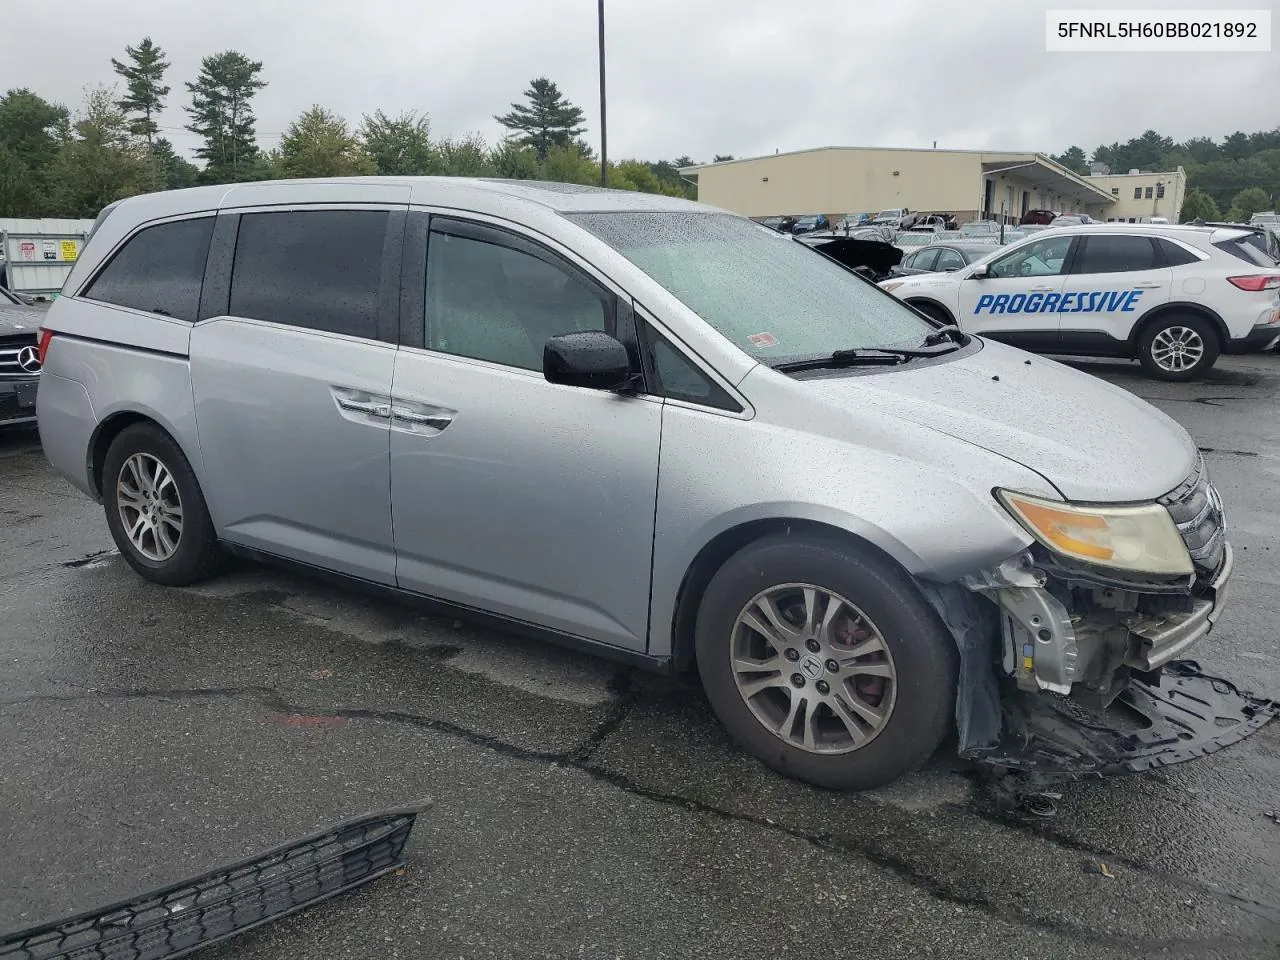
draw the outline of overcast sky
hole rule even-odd
[[[1154,128],[1177,139],[1276,127],[1280,52],[1241,54],[1045,53],[1045,8],[1213,7],[1222,0],[1131,0],[1127,3],[1017,0],[606,0],[609,156],[669,159],[684,154],[706,162],[717,152],[744,156],[832,144],[1032,150],[1058,152],[1072,143],[1091,149]],[[159,123],[184,153],[197,142],[185,130],[186,82],[196,76],[202,56],[233,48],[262,63],[268,86],[256,99],[260,143],[269,149],[296,114],[316,102],[355,122],[373,109],[426,111],[438,136],[478,132],[492,142],[503,133],[491,116],[507,109],[534,76],[547,75],[587,113],[588,139],[598,148],[599,120],[596,0],[66,0],[44,3],[7,1],[0,19],[6,34],[0,64],[0,89],[22,86],[75,107],[87,85],[116,82],[109,60],[148,34],[169,54],[171,95]],[[1231,6],[1275,9],[1276,0],[1239,0]]]

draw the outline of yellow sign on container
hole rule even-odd
[[[75,261],[78,256],[78,243],[74,240],[63,240],[61,243],[61,252],[63,261]]]

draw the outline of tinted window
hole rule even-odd
[[[937,263],[935,269],[939,271],[951,271],[959,269],[966,265],[963,256],[958,252],[952,249],[943,249],[938,252]]]
[[[388,213],[384,211],[334,210],[244,214],[240,221],[233,267],[229,311],[231,315],[372,339],[377,337],[377,309]]]
[[[1072,242],[1072,236],[1060,236],[1032,241],[993,261],[988,268],[988,276],[1000,278],[1050,276],[1061,274]]]
[[[1199,262],[1198,258],[1184,248],[1163,238],[1157,238],[1157,243],[1168,266],[1177,266]]]
[[[529,253],[498,243],[433,231],[429,239],[427,273],[427,347],[434,350],[536,371],[543,370],[543,348],[548,338],[565,333],[596,330],[612,333],[612,297],[596,289],[571,270]]]
[[[1109,273],[1143,271],[1155,269],[1163,265],[1157,260],[1155,248],[1150,238],[1127,236],[1091,236],[1084,238],[1083,249],[1071,272],[1078,274]]]
[[[128,241],[93,282],[84,295],[89,299],[174,317],[190,322],[196,322],[205,266],[214,222],[213,216],[161,224],[143,229]]]
[[[1258,246],[1254,237],[1251,236],[1216,242],[1214,246],[1252,265],[1273,268],[1277,266],[1277,262],[1268,253]]]
[[[668,341],[647,324],[644,324],[641,333],[657,382],[653,386],[653,392],[658,395],[738,412],[741,408],[721,387],[708,377]]]

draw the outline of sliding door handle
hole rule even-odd
[[[453,418],[451,413],[439,412],[429,414],[416,412],[404,407],[391,407],[390,416],[394,419],[417,425],[427,426],[439,430],[443,430],[451,424]]]
[[[367,414],[381,418],[391,417],[392,411],[390,404],[373,401],[361,401],[339,396],[336,401],[341,409]]]

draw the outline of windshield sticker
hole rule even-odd
[[[778,345],[779,341],[775,336],[767,332],[763,332],[747,336],[747,339],[754,345],[760,347],[770,347]]]
[[[1145,291],[1140,289],[1097,291],[1084,293],[984,294],[978,300],[974,315],[984,313],[995,314],[1046,313],[1097,313],[1134,312],[1136,303]]]

